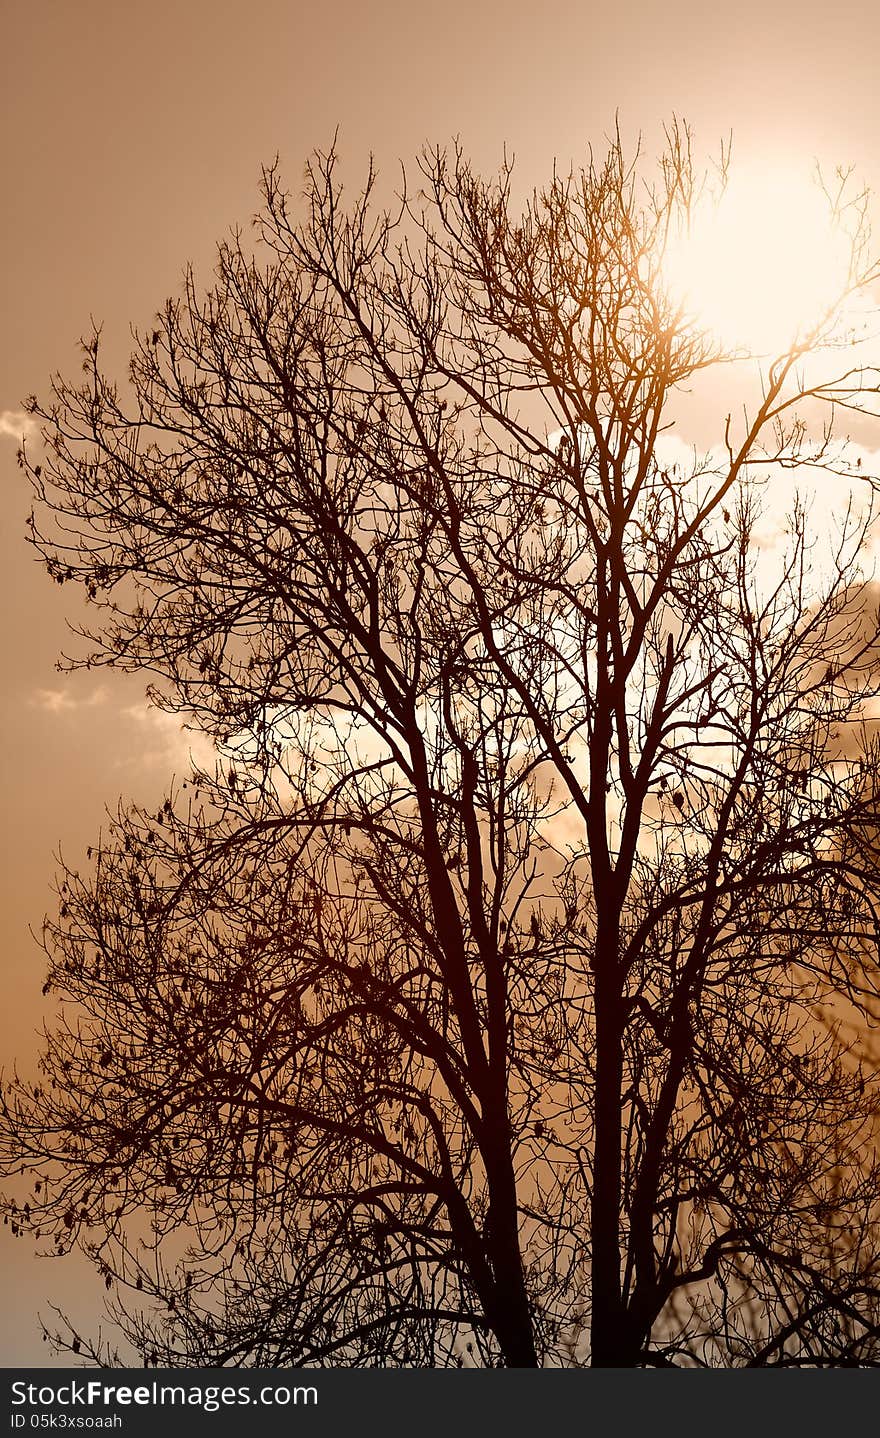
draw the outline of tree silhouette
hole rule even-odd
[[[54,579],[84,585],[97,618],[78,664],[152,673],[151,700],[214,738],[219,762],[173,786],[159,813],[121,806],[96,845],[86,875],[64,869],[43,940],[61,1016],[47,1032],[38,1080],[3,1085],[3,1161],[29,1176],[9,1215],[59,1253],[82,1244],[106,1279],[114,1321],[147,1364],[728,1365],[876,1362],[879,1352],[876,1100],[866,1036],[876,1016],[878,748],[870,726],[879,683],[877,591],[862,563],[873,520],[872,482],[834,437],[835,415],[869,411],[878,382],[840,316],[874,281],[864,196],[833,198],[852,256],[836,302],[762,371],[762,389],[703,456],[666,435],[682,392],[735,359],[697,327],[664,282],[663,249],[699,190],[686,130],[674,127],[651,186],[620,145],[516,207],[510,168],[485,183],[457,150],[422,158],[419,190],[382,209],[374,176],[346,208],[333,153],[311,163],[299,221],[271,168],[253,249],[238,234],[220,247],[214,288],[202,293],[192,275],[136,349],[122,390],[101,373],[97,332],[84,347],[84,378],[30,408],[46,425],[42,463],[22,455],[38,496],[31,537]],[[828,560],[818,561],[807,502],[794,500],[768,554],[757,537],[776,474],[798,466],[844,494]],[[106,1363],[117,1351],[61,1325],[55,1340]]]

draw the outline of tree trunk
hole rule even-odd
[[[595,1135],[591,1216],[591,1277],[592,1299],[591,1338],[591,1367],[634,1367],[636,1358],[622,1301],[620,1259],[621,1159],[621,1107],[622,1063],[619,984],[616,969],[617,945],[602,940],[597,934]]]
[[[509,1131],[499,1138],[488,1175],[490,1206],[487,1229],[494,1280],[495,1332],[502,1349],[505,1367],[537,1367],[538,1363],[522,1264],[516,1184],[511,1155],[512,1136]]]

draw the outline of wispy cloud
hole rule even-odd
[[[105,703],[108,696],[106,688],[100,687],[85,696],[76,696],[64,689],[37,689],[30,700],[31,704],[51,714],[68,713],[83,710],[92,709]]]
[[[193,764],[212,772],[219,756],[211,740],[203,733],[184,729],[179,716],[166,713],[145,702],[120,706],[116,695],[110,687],[101,685],[83,694],[66,687],[34,689],[28,697],[29,707],[51,717],[83,725],[101,737],[95,741],[104,744],[111,729],[113,734],[107,754],[107,765],[114,770],[147,771],[188,772]]]
[[[14,439],[19,443],[36,435],[39,431],[39,423],[22,411],[5,410],[0,413],[0,435]]]
[[[126,760],[119,761],[118,767],[163,765],[179,771],[188,772],[192,764],[212,772],[218,757],[216,749],[208,737],[196,730],[188,730],[184,728],[179,717],[145,703],[126,707],[121,710],[121,716],[137,727],[143,739],[137,750]]]

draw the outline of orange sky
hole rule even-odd
[[[607,6],[576,0],[539,7],[488,0],[449,3],[255,0],[246,8],[229,0],[158,0],[143,6],[101,0],[23,0],[3,8],[2,144],[6,219],[1,231],[4,339],[0,356],[0,466],[5,488],[0,535],[6,596],[0,617],[4,686],[0,751],[5,812],[0,878],[4,933],[1,1061],[32,1058],[42,1003],[40,957],[27,934],[48,906],[53,851],[60,841],[71,860],[95,836],[104,808],[121,794],[156,799],[185,749],[138,707],[144,684],[86,675],[69,681],[53,670],[73,596],[51,585],[22,542],[29,498],[14,462],[16,414],[29,391],[45,394],[49,372],[77,368],[76,340],[94,318],[105,323],[105,359],[124,365],[130,324],[147,325],[190,258],[206,273],[215,240],[236,220],[246,222],[256,205],[259,168],[279,151],[289,186],[296,187],[305,155],[340,131],[340,151],[357,165],[371,148],[385,171],[427,142],[458,135],[478,165],[491,166],[507,142],[528,182],[544,179],[555,157],[566,165],[619,120],[625,136],[644,130],[646,150],[655,150],[661,122],[674,112],[688,119],[706,150],[732,129],[736,154],[797,153],[850,164],[880,190],[880,19],[871,0],[828,6],[815,0],[739,0],[727,10],[698,0],[616,0]],[[2,1228],[0,1258],[19,1295],[0,1317],[0,1365],[52,1361],[38,1338],[35,1314],[51,1295],[69,1300],[84,1271],[70,1264],[39,1263]],[[97,1305],[97,1284],[81,1300]]]

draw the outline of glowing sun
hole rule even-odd
[[[760,354],[782,354],[830,308],[845,285],[851,248],[843,228],[834,222],[828,198],[809,174],[787,166],[776,171],[752,169],[732,175],[719,202],[702,202],[692,214],[688,231],[670,239],[663,261],[663,273],[674,298],[698,326],[711,331],[723,345]]]

